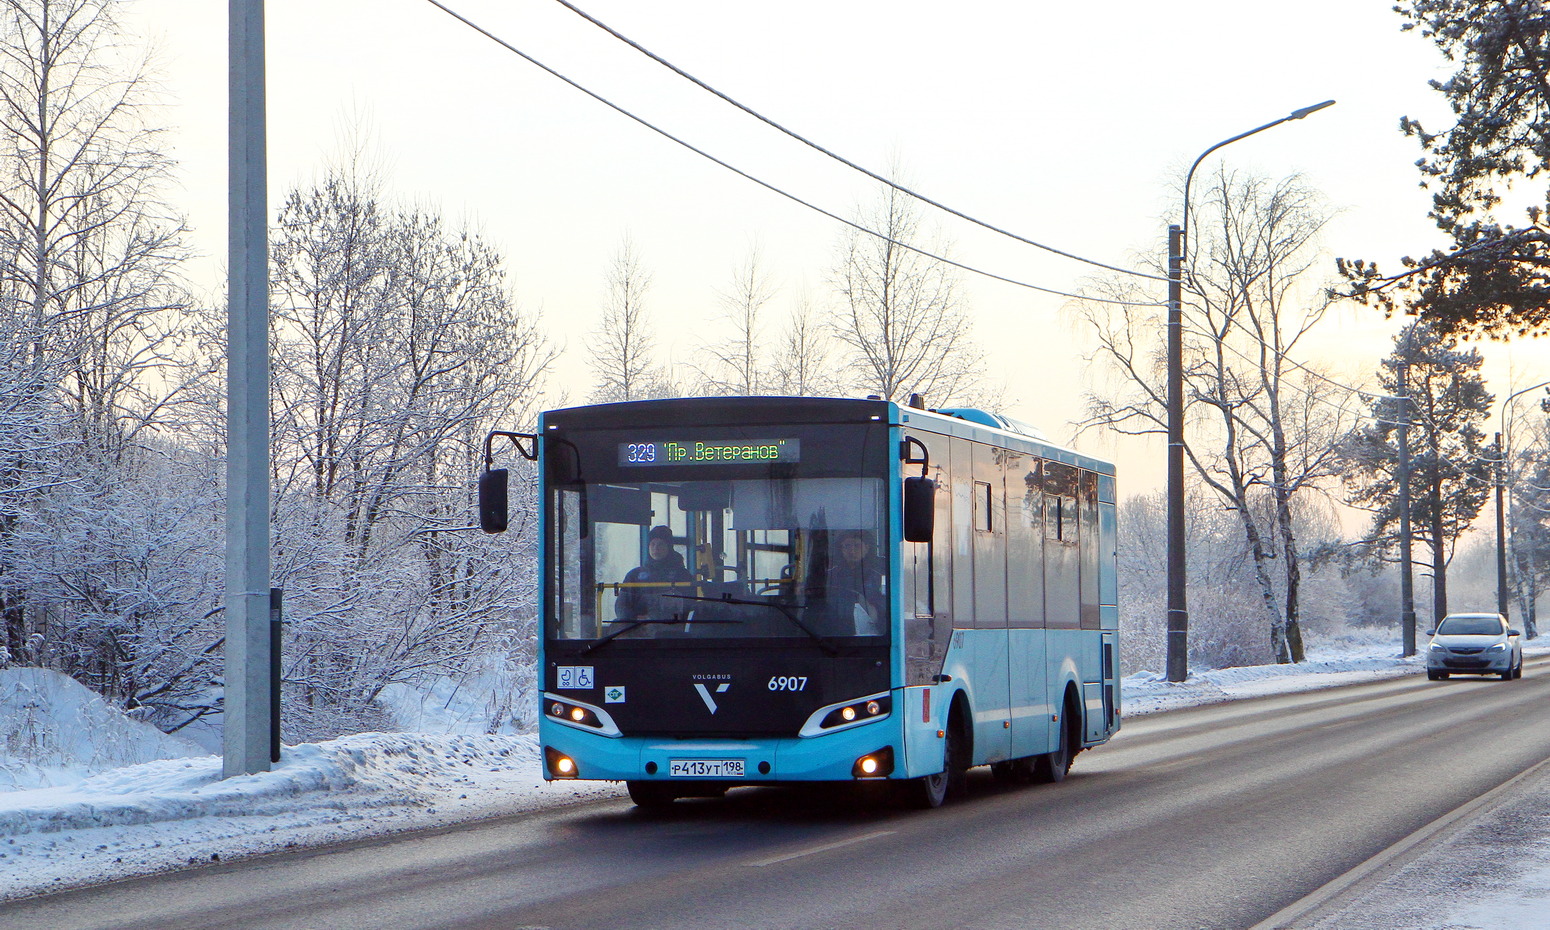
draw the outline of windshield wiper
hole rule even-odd
[[[580,654],[585,655],[609,643],[618,637],[647,624],[670,624],[674,625],[691,624],[727,624],[741,622],[736,620],[720,620],[708,619],[704,620],[671,618],[646,618],[626,622],[621,628],[603,636],[589,644],[581,650]]]
[[[756,600],[733,597],[729,593],[717,596],[673,595],[669,594],[662,597],[738,605],[770,607],[777,610],[817,644],[827,655],[836,656],[840,653],[826,640],[795,616],[788,606],[772,600]],[[736,622],[734,621],[698,621],[702,622]]]

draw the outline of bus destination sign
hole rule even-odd
[[[624,442],[618,444],[620,466],[717,465],[792,463],[800,461],[800,440],[795,438],[749,440],[695,440],[691,439]]]

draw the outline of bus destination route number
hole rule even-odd
[[[704,759],[702,760],[670,760],[668,774],[672,777],[745,777],[745,759]]]
[[[692,439],[624,442],[618,444],[619,466],[721,465],[787,463],[800,461],[800,440],[795,438],[778,438],[751,440],[700,440]]]

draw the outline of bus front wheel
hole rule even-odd
[[[904,784],[912,806],[929,809],[939,807],[950,798],[961,796],[967,788],[967,742],[962,731],[961,715],[954,712],[945,734],[944,757],[944,767],[941,772],[910,780]]]
[[[636,806],[648,810],[659,810],[669,806],[676,800],[677,795],[672,786],[666,783],[651,781],[627,781],[626,785],[629,796]]]

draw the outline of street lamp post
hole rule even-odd
[[[1168,598],[1167,677],[1170,682],[1183,682],[1188,676],[1188,617],[1185,593],[1184,448],[1183,432],[1184,412],[1182,362],[1182,282],[1189,224],[1189,195],[1193,174],[1203,160],[1217,149],[1285,122],[1302,118],[1334,104],[1333,99],[1296,110],[1286,116],[1212,145],[1197,157],[1187,173],[1184,189],[1182,225],[1169,226],[1167,349],[1167,426],[1168,440],[1167,463],[1167,594]]]
[[[1507,575],[1506,568],[1506,524],[1504,502],[1504,475],[1507,464],[1507,445],[1504,441],[1510,442],[1510,426],[1506,418],[1509,405],[1516,398],[1530,391],[1550,385],[1550,381],[1544,381],[1512,393],[1502,402],[1499,420],[1504,430],[1496,435],[1497,453],[1495,491],[1497,537],[1497,592],[1498,610],[1504,618],[1508,616]]]

